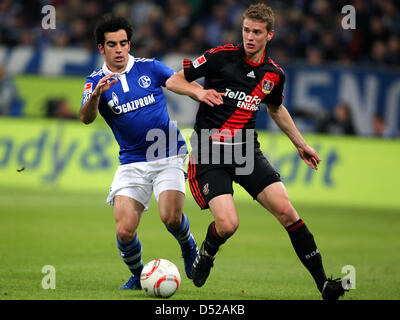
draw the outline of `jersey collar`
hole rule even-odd
[[[268,58],[267,47],[265,47],[264,53],[262,59],[259,63],[255,63],[249,60],[245,57],[245,52],[244,47],[242,42],[239,46],[240,50],[240,52],[243,58],[246,62],[252,66],[256,66],[256,67],[261,65],[262,64],[266,62],[268,62]]]
[[[127,65],[124,71],[120,73],[116,73],[116,75],[121,75],[129,72],[133,66],[134,64],[134,58],[133,56],[129,54],[129,57]],[[106,76],[107,75],[111,73],[112,73],[108,68],[106,65],[105,61],[102,67],[103,72]]]

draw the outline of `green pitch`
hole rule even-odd
[[[4,190],[0,191],[0,299],[127,299],[131,300],[150,299],[141,291],[118,291],[119,286],[125,282],[130,275],[118,254],[115,241],[115,229],[112,208],[104,204],[105,195],[89,195]],[[160,221],[154,199],[144,215],[138,232],[143,246],[143,262],[158,258],[170,259],[180,268],[183,278],[180,290],[170,299],[177,300],[195,299],[216,300],[220,299],[243,300],[321,299],[311,277],[299,261],[290,243],[288,235],[275,219],[255,202],[250,200],[237,203],[242,223],[233,238],[225,244],[219,253],[209,278],[204,287],[198,289],[186,278],[178,244],[166,230]],[[343,276],[342,268],[348,264],[355,268],[356,288],[346,295],[346,299],[400,299],[400,276],[398,270],[400,263],[399,219],[400,211],[384,211],[368,208],[319,207],[294,203],[301,216],[313,233],[322,256],[327,274],[336,277]],[[200,211],[189,194],[188,195],[184,210],[190,219],[193,233],[200,246],[211,219],[210,213]],[[42,289],[42,279],[47,275],[41,272],[45,265],[54,266],[56,274],[56,289]]]

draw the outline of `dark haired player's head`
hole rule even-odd
[[[96,42],[99,46],[100,43],[103,47],[105,43],[105,33],[111,32],[115,32],[119,30],[125,30],[127,37],[127,39],[129,42],[133,34],[133,27],[125,18],[116,16],[109,15],[105,15],[96,25],[94,33]]]
[[[111,72],[122,72],[125,68],[129,60],[130,42],[133,33],[133,29],[130,23],[125,19],[121,17],[105,16],[97,23],[94,33],[96,42],[100,53],[104,55],[106,65]]]

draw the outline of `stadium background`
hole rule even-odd
[[[90,127],[79,123],[78,115],[85,77],[103,64],[93,39],[92,32],[98,16],[110,12],[124,16],[134,24],[133,56],[156,57],[178,72],[184,58],[195,58],[208,48],[240,39],[241,11],[254,1],[147,0],[137,1],[21,1],[1,0],[0,6],[0,299],[142,299],[141,294],[125,295],[114,292],[115,282],[127,277],[127,271],[116,253],[112,212],[104,203],[118,160],[118,149],[109,130],[100,117]],[[354,299],[400,299],[398,267],[400,197],[398,197],[400,174],[398,168],[400,150],[400,8],[397,1],[361,1],[293,0],[289,1],[264,1],[276,11],[275,35],[269,46],[269,55],[284,68],[287,76],[284,103],[308,141],[319,153],[323,160],[320,170],[314,173],[301,162],[289,141],[270,121],[265,108],[261,108],[257,121],[264,152],[281,174],[293,203],[314,232],[330,272],[338,276],[344,276],[343,265],[353,265],[357,275],[357,287],[348,295]],[[209,290],[197,291],[186,281],[176,299],[318,299],[310,280],[291,250],[287,237],[272,218],[267,216],[240,188],[234,188],[242,223],[237,236],[223,252]],[[161,225],[154,200],[141,226],[145,246],[144,261],[156,258],[163,252],[182,269],[182,262],[172,241],[165,249],[157,248],[156,239],[170,240]],[[198,104],[188,98],[166,92],[171,117],[188,138]],[[201,241],[211,216],[199,212],[189,191],[184,211],[189,212],[195,236]],[[41,267],[47,264],[55,265],[57,272],[57,290],[43,290]],[[56,14],[56,29],[44,29],[42,7],[53,4]],[[352,5],[355,10],[356,29],[343,29],[342,21],[346,14],[341,12],[344,5]],[[238,282],[237,293],[220,290],[223,279],[228,277]],[[240,270],[248,267],[249,261],[253,262],[254,278],[246,281],[239,278]],[[228,266],[237,265],[237,274],[224,275],[224,262]],[[309,285],[310,294],[300,290],[302,285]],[[99,284],[93,279],[100,276],[108,278]],[[103,270],[91,273],[99,263]],[[260,273],[266,264],[269,271]]]

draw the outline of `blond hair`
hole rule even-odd
[[[275,18],[274,16],[274,12],[271,7],[268,6],[263,3],[258,3],[256,4],[250,5],[250,7],[243,13],[242,20],[247,19],[254,20],[260,22],[265,22],[266,24],[267,32],[273,31],[274,27]]]

